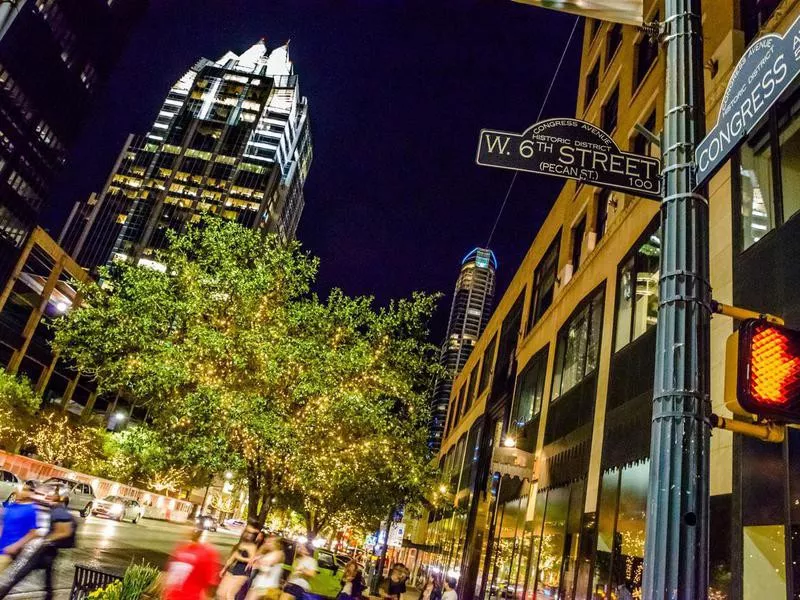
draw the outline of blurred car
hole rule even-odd
[[[71,510],[77,510],[83,518],[88,516],[96,499],[94,492],[91,485],[74,480],[57,477],[51,477],[34,488],[34,497],[42,501],[54,488],[59,487],[65,489],[68,493],[67,507]]]
[[[305,596],[308,600],[327,600],[337,598],[342,587],[341,578],[343,569],[350,560],[350,556],[338,556],[329,550],[321,548],[315,548],[313,554],[318,566],[317,573],[309,581],[310,589]],[[284,577],[288,576],[292,569],[295,562],[299,559],[296,554],[296,546],[299,542],[283,538],[283,542],[286,559],[284,566]]]
[[[238,530],[243,529],[246,525],[246,521],[239,519],[228,519],[223,522],[223,526],[231,530]]]
[[[200,529],[207,531],[216,532],[218,527],[218,520],[214,517],[210,515],[200,515],[195,520],[195,526]]]
[[[20,488],[22,484],[21,480],[12,472],[5,470],[0,470],[0,501],[5,502],[3,503],[13,502],[17,492]]]
[[[120,496],[110,495],[101,500],[97,500],[92,504],[91,514],[96,516],[114,519],[118,521],[129,520],[134,524],[138,523],[144,514],[144,509],[136,500]]]

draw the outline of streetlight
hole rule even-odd
[[[227,480],[231,480],[233,477],[233,473],[230,471],[226,471],[224,475],[225,479]]]
[[[60,301],[56,303],[55,307],[56,311],[60,313],[64,313],[68,310],[69,306],[66,302],[62,301]]]
[[[123,422],[127,419],[127,415],[123,412],[119,411],[115,413],[114,417],[117,422]]]
[[[441,484],[439,487],[439,489],[440,493],[445,494],[447,493],[447,487],[445,484]]]
[[[515,448],[517,443],[515,438],[510,436],[507,436],[503,441],[503,443],[504,447],[509,448]]]

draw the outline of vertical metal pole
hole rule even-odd
[[[704,134],[702,49],[700,0],[665,0],[666,75],[663,159],[664,198],[661,207],[663,244],[662,248],[653,409],[643,597],[649,600],[706,598],[708,577],[709,442],[709,346],[710,300],[708,245],[708,207],[706,198],[695,192],[694,148]]]

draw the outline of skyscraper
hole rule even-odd
[[[287,239],[293,238],[304,206],[303,188],[312,156],[307,99],[301,96],[287,44],[270,50],[262,40],[240,55],[229,52],[216,61],[201,59],[172,87],[147,135],[129,137],[102,192],[75,206],[59,241],[83,266],[92,268],[114,259],[131,258],[144,262],[154,261],[154,252],[165,245],[167,230],[180,230],[189,222],[196,221],[206,211],[234,220],[249,228],[261,228]]]
[[[0,256],[0,277],[13,260],[37,221],[55,176],[66,160],[68,150],[76,139],[91,105],[90,100],[99,85],[109,74],[137,18],[146,6],[147,0],[18,0],[0,3]]]
[[[455,287],[446,338],[442,346],[439,363],[445,368],[447,374],[436,382],[431,405],[432,418],[428,445],[433,452],[438,451],[445,428],[453,380],[464,366],[477,340],[483,331],[491,314],[495,288],[495,275],[498,261],[490,249],[475,248],[463,258],[460,273]]]

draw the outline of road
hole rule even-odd
[[[121,523],[96,517],[89,517],[85,519],[79,518],[78,540],[76,548],[62,551],[57,562],[55,587],[57,599],[67,597],[72,583],[75,563],[113,571],[122,571],[130,563],[144,561],[158,567],[163,567],[171,551],[179,541],[186,538],[191,530],[191,526],[144,519],[137,524]],[[43,588],[43,577],[41,572],[35,572],[13,590],[8,598],[40,598],[43,594],[37,592]],[[238,538],[237,534],[221,531],[214,533],[206,533],[207,540],[214,544],[224,559]]]

